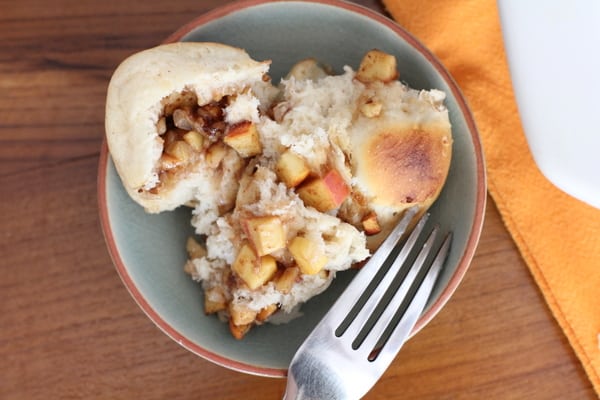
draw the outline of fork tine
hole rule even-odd
[[[439,231],[439,227],[436,226],[428,237],[425,243],[420,250],[418,255],[414,262],[409,266],[409,271],[402,281],[400,286],[395,292],[392,297],[385,306],[384,310],[379,315],[369,312],[376,320],[375,324],[370,330],[362,343],[357,343],[360,348],[360,352],[366,353],[366,358],[373,351],[381,340],[383,334],[407,297],[409,291],[423,267]],[[393,269],[399,270],[405,260],[395,259]],[[389,284],[381,290],[386,291],[390,289]],[[383,303],[386,298],[380,298],[378,302]],[[357,347],[357,344],[352,347]]]
[[[449,252],[452,238],[452,233],[448,233],[430,266],[429,270],[412,298],[405,298],[409,303],[399,322],[394,328],[373,362],[382,372],[386,369],[396,356],[400,349],[408,338],[411,331],[424,310],[439,275]]]
[[[347,329],[358,333],[373,313],[396,276],[404,263],[410,254],[427,221],[429,214],[425,214],[419,221],[403,245],[393,262],[390,259],[395,256],[394,251],[388,251],[386,260],[377,265],[378,269],[382,267],[384,263],[390,260],[391,265],[387,270],[381,280],[375,281],[376,287],[369,295],[369,291],[363,291],[368,298],[365,303],[358,301],[348,314],[347,320],[346,318],[335,335],[341,336]],[[374,272],[369,271],[364,273],[371,282],[375,276]],[[344,327],[344,322],[352,318],[356,313],[356,315],[348,327]],[[355,338],[349,338],[352,343]]]
[[[366,290],[377,272],[384,263],[398,242],[402,237],[418,211],[418,207],[412,207],[405,212],[401,220],[390,234],[350,283],[342,294],[327,313],[327,318],[332,318],[332,326],[336,329],[347,318],[348,304],[354,304]]]

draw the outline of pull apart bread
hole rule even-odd
[[[205,313],[216,314],[229,325],[232,336],[241,339],[252,326],[268,321],[281,323],[297,315],[298,306],[327,288],[337,272],[360,264],[375,250],[408,207],[417,205],[423,212],[437,199],[448,174],[453,139],[443,92],[436,90],[414,90],[399,81],[395,57],[376,49],[367,53],[356,71],[347,66],[340,75],[332,75],[313,58],[298,62],[277,86],[267,77],[270,61],[255,62],[243,50],[215,43],[179,43],[162,45],[131,56],[116,69],[108,89],[106,112],[106,132],[109,149],[122,182],[131,197],[151,214],[186,205],[193,208],[191,222],[200,240],[189,238],[187,243],[188,259],[184,270],[203,285]]]

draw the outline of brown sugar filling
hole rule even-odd
[[[220,142],[230,127],[225,121],[225,114],[224,109],[229,105],[230,97],[226,96],[220,99],[201,106],[197,105],[197,97],[192,91],[185,91],[180,93],[175,93],[163,99],[163,112],[157,123],[157,131],[163,143],[163,150],[158,163],[159,167],[158,172],[159,181],[157,185],[147,191],[152,194],[158,194],[163,189],[175,181],[176,176],[186,171],[191,166],[197,163],[200,158],[213,144]]]

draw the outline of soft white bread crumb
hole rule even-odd
[[[247,120],[256,123],[259,121],[259,111],[260,100],[251,93],[242,93],[234,97],[232,101],[227,107],[225,111],[226,117],[225,121],[229,124],[235,124],[239,122]]]

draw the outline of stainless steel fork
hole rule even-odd
[[[425,307],[450,248],[451,233],[447,233],[436,254],[434,246],[440,228],[435,226],[416,256],[412,254],[424,229],[429,214],[423,216],[407,238],[403,239],[417,211],[410,208],[389,236],[353,280],[297,351],[288,370],[288,379],[284,400],[341,400],[360,399],[372,388],[391,363],[405,342]]]

